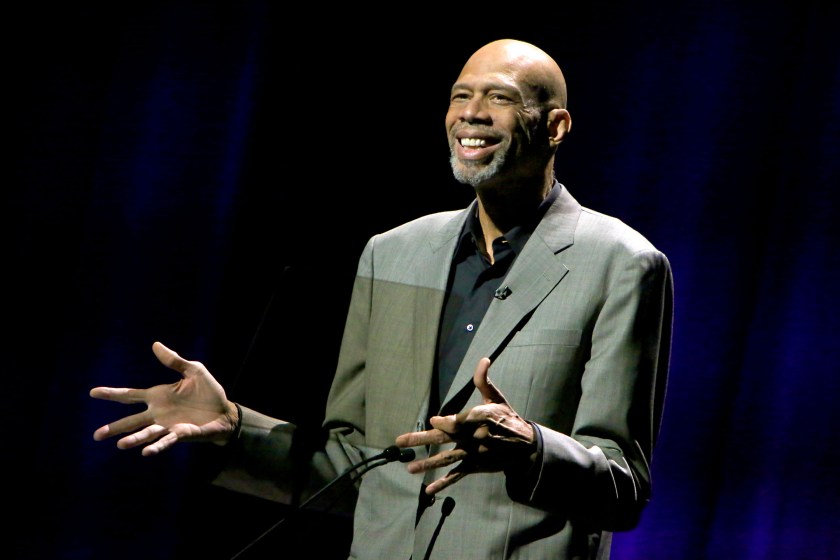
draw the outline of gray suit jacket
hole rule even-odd
[[[535,474],[527,480],[499,473],[472,474],[442,492],[416,520],[421,484],[446,472],[410,475],[401,463],[392,463],[368,472],[346,507],[354,510],[354,536],[350,557],[396,559],[583,559],[608,557],[611,532],[633,528],[651,495],[650,463],[662,413],[670,350],[673,292],[670,262],[640,234],[618,220],[581,207],[564,187],[514,262],[503,283],[510,296],[492,301],[443,405],[472,383],[473,370],[481,356],[491,357],[490,377],[521,416],[537,424],[544,449]],[[323,450],[311,456],[312,476],[302,494],[304,498],[354,462],[392,445],[398,434],[423,428],[428,409],[439,322],[452,255],[467,214],[475,211],[475,202],[468,209],[427,215],[370,239],[360,257],[336,373],[328,401],[325,423],[331,434]],[[295,467],[288,459],[296,427],[245,408],[243,427],[231,462],[215,482],[226,487],[288,502],[296,491]],[[480,395],[474,389],[465,409],[481,403]],[[416,449],[420,456],[437,450]]]

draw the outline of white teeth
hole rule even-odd
[[[486,141],[484,139],[474,138],[462,138],[460,141],[461,145],[465,147],[483,147],[486,145]]]

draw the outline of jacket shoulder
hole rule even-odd
[[[408,236],[420,235],[439,231],[465,210],[450,210],[424,215],[394,227],[375,236],[382,239],[397,238]]]
[[[661,253],[647,237],[637,230],[620,219],[583,206],[581,216],[575,236],[575,244],[588,245],[594,245],[602,248],[609,247],[615,252],[628,254],[630,255],[643,252]]]

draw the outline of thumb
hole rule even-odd
[[[186,376],[189,363],[181,357],[175,352],[159,342],[154,342],[152,348],[155,355],[162,364],[169,368],[177,371]]]
[[[495,403],[502,404],[507,404],[507,400],[504,396],[489,379],[488,373],[491,362],[489,358],[485,357],[480,359],[474,373],[473,381],[483,397],[485,404],[491,404]]]

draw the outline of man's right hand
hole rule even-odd
[[[145,389],[97,387],[90,391],[90,397],[128,404],[146,403],[146,411],[128,416],[101,427],[95,431],[93,437],[97,441],[131,432],[117,441],[117,448],[127,449],[143,445],[142,456],[152,456],[168,449],[179,441],[209,441],[224,445],[231,439],[239,420],[237,406],[227,399],[224,389],[200,362],[186,360],[159,342],[154,342],[152,349],[159,361],[166,366],[181,373],[182,379],[172,384],[160,385]]]

